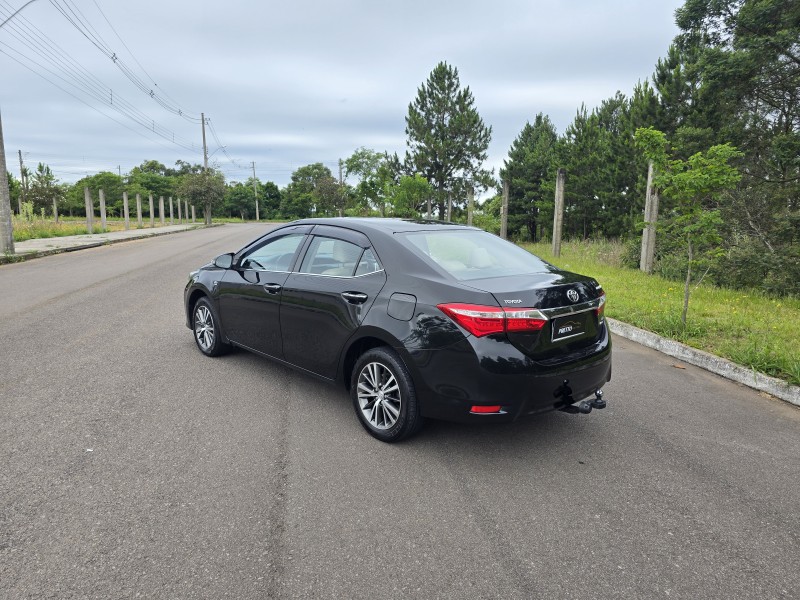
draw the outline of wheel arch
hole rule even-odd
[[[346,389],[350,390],[353,369],[359,357],[365,352],[373,348],[385,346],[390,348],[397,353],[407,369],[411,372],[410,366],[401,343],[392,336],[380,329],[369,328],[356,337],[350,340],[346,350],[343,354],[340,364],[340,378]]]

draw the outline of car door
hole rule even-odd
[[[366,236],[336,227],[318,226],[314,231],[300,267],[290,274],[284,285],[280,313],[281,328],[285,360],[314,373],[331,379],[335,377],[342,349],[347,341],[363,320],[386,281],[386,276]]]
[[[229,340],[243,347],[277,358],[283,358],[279,313],[283,287],[306,237],[307,227],[289,228],[279,230],[245,249],[235,259],[234,266],[228,270],[218,286],[218,299],[221,322]]]

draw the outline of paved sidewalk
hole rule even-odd
[[[27,241],[15,242],[15,254],[10,256],[0,256],[0,264],[54,254],[149,237],[169,234],[204,227],[202,223],[174,225],[151,228],[134,229],[108,232],[97,234],[32,239]]]

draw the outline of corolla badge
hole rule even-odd
[[[573,303],[577,302],[579,299],[579,295],[577,291],[573,289],[569,289],[566,294],[569,301]]]

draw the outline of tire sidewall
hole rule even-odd
[[[205,296],[196,302],[192,310],[192,329],[193,337],[198,348],[205,356],[218,356],[223,352],[224,346],[221,341],[221,333],[219,320],[216,312],[211,302]],[[210,348],[204,349],[197,338],[196,327],[197,311],[201,306],[205,306],[209,311],[214,333],[214,337],[213,342]]]
[[[356,414],[360,422],[367,432],[377,439],[386,442],[392,442],[399,441],[418,430],[421,419],[414,390],[413,382],[407,368],[397,354],[389,348],[380,347],[368,350],[360,356],[353,370],[351,381],[351,397]],[[391,428],[385,430],[374,428],[365,418],[362,413],[358,398],[358,380],[364,367],[368,364],[374,362],[379,363],[391,372],[398,384],[401,400],[400,413],[396,422]]]

